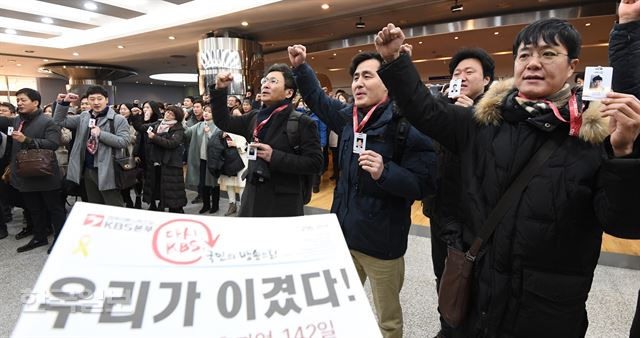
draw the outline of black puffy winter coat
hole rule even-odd
[[[633,155],[626,158],[614,158],[608,138],[607,122],[600,117],[597,103],[592,103],[584,113],[579,137],[568,137],[530,181],[520,197],[502,219],[476,262],[472,283],[471,309],[468,318],[456,334],[461,337],[582,337],[588,325],[585,305],[599,256],[603,229],[613,235],[630,238],[640,238],[639,214],[640,194],[640,142],[636,141]],[[495,83],[477,106],[474,114],[470,115],[469,110],[434,99],[425,88],[408,56],[401,57],[383,66],[379,73],[401,110],[414,126],[460,156],[462,172],[461,216],[465,224],[464,242],[468,248],[499,199],[538,148],[555,132],[568,134],[568,125],[562,124],[551,114],[533,117],[515,103],[513,84],[509,81]],[[630,78],[640,79],[639,73]],[[626,62],[638,62],[628,58]]]

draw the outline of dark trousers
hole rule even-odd
[[[441,225],[437,219],[437,217],[431,217],[430,221],[431,237],[430,235],[432,254],[432,260],[434,272],[436,279],[436,292],[439,292],[440,282],[444,271],[446,256],[447,258],[447,243],[440,238],[439,236]],[[451,337],[451,333],[452,329],[440,315],[441,330],[440,331],[441,337]]]
[[[631,327],[630,334],[629,338],[640,338],[640,290],[639,292],[637,304],[635,316]]]
[[[218,185],[214,187],[206,185],[207,167],[206,160],[201,159],[200,162],[199,181],[198,188],[198,192],[201,196],[203,200],[203,207],[210,206],[211,209],[217,210],[219,209],[220,189]]]
[[[44,240],[47,236],[47,228],[53,225],[54,235],[57,238],[61,230],[66,218],[64,206],[61,202],[61,190],[54,190],[52,191],[24,192],[22,193],[28,214],[30,214],[33,224],[33,238],[36,240]]]

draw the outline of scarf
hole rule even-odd
[[[532,116],[540,116],[549,113],[553,113],[550,103],[556,106],[560,111],[563,118],[568,121],[570,117],[568,109],[560,109],[565,108],[572,94],[571,88],[569,84],[565,84],[561,90],[543,100],[534,100],[518,95],[515,96],[516,102]]]
[[[162,120],[160,124],[158,126],[156,132],[156,134],[162,134],[168,132],[169,129],[177,123],[177,120],[172,120],[168,121],[166,120]]]
[[[256,116],[256,123],[254,127],[259,125],[262,122],[269,117],[272,112],[283,105],[289,105],[283,112],[285,112],[291,108],[292,104],[290,100],[286,99],[276,103],[264,108],[259,111]],[[260,131],[258,135],[258,139],[263,140],[266,136],[269,127],[273,119],[270,119],[264,126]]]

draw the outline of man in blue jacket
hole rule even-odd
[[[312,68],[306,62],[306,47],[296,44],[288,49],[297,84],[304,100],[312,111],[333,131],[340,135],[339,154],[341,169],[331,211],[337,215],[355,266],[362,283],[369,277],[376,309],[379,317],[379,326],[384,337],[402,337],[403,320],[399,297],[404,277],[404,259],[411,222],[411,206],[414,201],[433,191],[435,179],[435,154],[430,140],[408,125],[395,111],[393,102],[388,99],[387,90],[376,73],[383,61],[378,53],[359,53],[353,58],[350,70],[355,103],[349,104],[328,97],[322,89]],[[356,146],[355,139],[360,139],[365,147],[362,151]]]

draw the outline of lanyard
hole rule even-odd
[[[272,116],[285,109],[289,106],[286,104],[281,106],[276,109],[264,120],[258,125],[255,128],[253,134],[254,141],[259,142],[258,135],[263,128],[268,122]]]
[[[357,108],[355,104],[354,103],[353,110],[353,123],[354,133],[360,133],[372,115],[376,108],[387,100],[387,96],[385,96],[381,101],[371,108],[360,123],[359,125],[358,122],[358,117]]]
[[[549,105],[557,119],[561,121],[566,123],[570,123],[570,130],[569,135],[576,136],[579,132],[582,122],[582,113],[578,110],[576,94],[574,92],[570,98],[568,103],[569,107],[570,115],[570,121],[568,121],[562,117],[557,106],[550,101],[545,99],[541,100],[545,103]],[[518,96],[528,100],[531,100],[521,93],[518,93]]]

